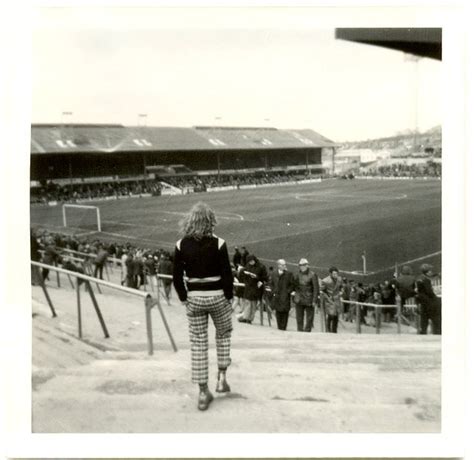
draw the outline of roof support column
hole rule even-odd
[[[73,181],[72,162],[71,156],[69,156],[69,171],[70,187],[72,193]]]

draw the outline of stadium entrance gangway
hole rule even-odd
[[[109,338],[110,336],[95,295],[90,284],[94,283],[142,298],[144,301],[147,336],[148,348],[148,354],[152,355],[154,351],[152,327],[152,319],[151,312],[152,308],[156,306],[159,312],[170,341],[172,348],[176,353],[178,350],[170,329],[160,302],[160,298],[153,298],[150,293],[137,290],[99,279],[86,275],[43,263],[30,260],[31,266],[55,271],[58,275],[62,273],[68,276],[69,278],[73,277],[77,280],[75,284],[77,296],[78,337],[82,340],[82,314],[80,292],[81,280],[85,283],[86,289],[89,293],[95,310],[105,337]],[[52,313],[53,318],[58,317],[42,276],[38,273],[37,277],[41,286],[50,309]]]

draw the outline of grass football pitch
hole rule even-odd
[[[62,206],[31,207],[31,226],[86,235],[90,239],[98,238],[120,242],[127,241],[142,247],[172,249],[177,238],[178,222],[196,201],[203,200],[210,204],[217,213],[218,223],[217,234],[227,240],[229,251],[232,256],[234,246],[245,246],[268,266],[276,264],[276,259],[283,258],[292,266],[303,256],[320,275],[325,275],[330,265],[335,265],[349,277],[356,279],[362,278],[355,272],[362,271],[362,254],[366,256],[367,281],[392,275],[394,265],[410,261],[416,272],[423,261],[433,264],[436,270],[441,270],[441,180],[343,180],[333,179],[314,184],[278,186],[243,190],[184,195],[125,199],[84,203],[98,206],[101,212],[102,232],[93,232],[91,214],[74,223],[74,227],[66,229],[62,226]]]

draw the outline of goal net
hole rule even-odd
[[[101,224],[100,211],[97,206],[70,204],[63,204],[62,209],[64,227],[68,227],[86,229],[90,230],[91,229],[101,231]]]

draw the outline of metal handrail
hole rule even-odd
[[[361,319],[360,307],[365,306],[370,307],[375,309],[376,321],[375,319],[376,334],[380,334],[380,324],[381,320],[380,315],[380,310],[384,308],[397,308],[397,333],[401,335],[401,320],[402,318],[401,303],[399,298],[397,298],[397,302],[395,305],[391,304],[377,304],[371,303],[346,300],[341,299],[341,303],[344,303],[356,306],[356,331],[359,335],[362,332],[361,327],[360,319]],[[321,327],[323,328],[323,324]]]
[[[154,299],[150,293],[141,291],[126,287],[87,275],[35,261],[30,261],[31,265],[37,267],[46,269],[71,276],[76,277],[77,304],[78,310],[78,332],[79,338],[82,338],[81,306],[80,301],[80,284],[78,280],[83,280],[89,293],[103,330],[106,339],[110,337],[107,328],[91,286],[91,282],[143,298],[145,305],[148,345],[148,351],[151,356],[153,353],[153,343],[151,317],[151,309],[155,306],[157,306],[174,351],[176,352],[177,348],[173,338],[163,311],[161,307],[160,298]],[[53,318],[57,316],[46,286],[40,274],[39,275],[40,283],[52,313]]]
[[[87,257],[88,258],[92,258],[97,256],[97,253],[87,253],[67,248],[57,248],[58,250],[63,251],[69,252],[75,254]],[[106,260],[110,262],[121,263],[121,259],[116,258],[111,256],[108,256]]]

